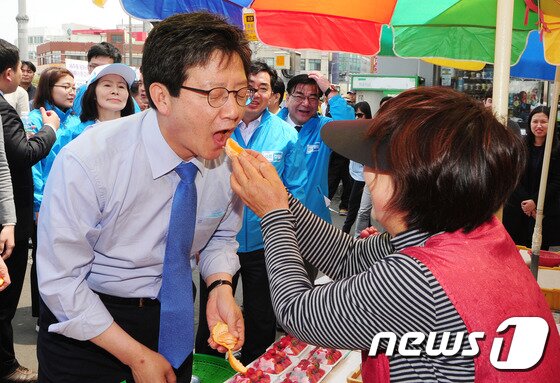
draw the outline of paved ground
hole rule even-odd
[[[15,346],[16,355],[20,364],[36,371],[38,366],[36,355],[36,348],[37,334],[35,330],[36,318],[31,317],[31,300],[30,293],[29,272],[31,264],[31,256],[22,294],[15,317],[13,321]],[[335,226],[342,227],[345,217],[341,217],[335,212],[331,213]],[[195,305],[195,328],[198,324],[198,296]],[[241,304],[241,287],[237,288],[236,300]],[[198,275],[193,275],[193,279],[198,289]],[[338,201],[336,195],[332,205],[338,208]]]

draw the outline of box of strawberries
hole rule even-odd
[[[234,376],[228,383],[320,383],[343,357],[348,353],[348,351],[310,346],[294,337],[286,335],[270,346],[263,355],[249,365],[246,373],[240,373]]]

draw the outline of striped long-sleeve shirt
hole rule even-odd
[[[266,260],[273,303],[278,320],[287,331],[302,340],[315,345],[344,349],[369,350],[374,336],[380,332],[394,332],[399,340],[406,332],[437,333],[447,331],[453,334],[467,331],[465,324],[440,285],[426,266],[417,260],[398,252],[408,247],[422,245],[431,235],[414,230],[407,231],[392,238],[386,233],[363,240],[356,240],[314,215],[290,195],[290,209],[273,211],[264,216],[261,223],[265,245]],[[420,357],[401,357],[396,348],[393,356],[389,357],[391,382],[466,382],[474,380],[474,362],[472,358],[457,356],[443,356],[431,357],[425,354],[425,342],[419,346],[408,345],[409,349],[421,349]],[[335,281],[326,285],[312,288],[303,265],[302,256]],[[461,349],[470,349],[465,335]],[[388,342],[382,339],[380,348],[384,350]],[[454,344],[453,335],[449,344]],[[438,338],[436,348],[442,339]]]

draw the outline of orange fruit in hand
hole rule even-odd
[[[237,359],[236,359],[231,350],[228,350],[228,361],[230,365],[234,370],[243,374],[247,373],[247,367],[246,367]]]
[[[244,150],[236,141],[231,138],[228,138],[226,142],[225,149],[226,154],[231,158],[238,156]]]
[[[211,334],[214,341],[218,344],[228,349],[228,360],[232,368],[237,372],[246,373],[247,369],[240,361],[236,359],[231,350],[235,345],[237,343],[237,339],[230,333],[227,324],[222,322],[218,322],[213,328]]]

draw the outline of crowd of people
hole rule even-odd
[[[32,83],[36,68],[31,62],[20,61],[17,47],[0,39],[0,254],[0,382],[191,382],[193,353],[218,354],[227,351],[210,337],[210,331],[219,321],[227,324],[245,365],[260,356],[275,339],[277,327],[315,345],[363,351],[363,382],[471,381],[492,375],[512,382],[556,377],[560,343],[551,314],[536,282],[520,259],[514,243],[526,244],[534,220],[549,110],[540,106],[531,112],[526,148],[518,134],[500,124],[487,107],[465,95],[443,88],[420,88],[382,99],[377,114],[351,90],[344,97],[319,71],[294,76],[286,83],[264,62],[251,60],[251,51],[242,31],[209,12],[175,15],[156,25],[146,40],[140,73],[122,63],[121,53],[109,43],[93,44],[87,55],[90,78],[77,90],[73,73],[57,66],[41,71],[36,88]],[[540,365],[523,373],[497,370],[487,362],[494,329],[507,317],[541,316],[552,330]],[[400,338],[410,331],[460,333],[474,330],[487,332],[478,357],[428,357],[419,347],[417,356],[367,355],[375,334],[392,331]],[[32,315],[37,318],[39,372],[20,366],[14,351],[12,322],[22,290],[27,265],[29,237],[33,242],[31,275]],[[555,245],[556,216],[560,216],[557,142],[555,138],[545,213],[545,246]],[[347,218],[341,231],[332,225],[329,204],[342,179],[344,185],[338,212]],[[194,267],[200,271],[200,313],[198,330],[194,330]],[[230,160],[222,150],[230,136],[245,150]],[[358,240],[360,231],[374,224],[384,233]],[[319,270],[334,280],[321,288],[313,286]],[[240,276],[243,283],[243,309],[233,299]],[[504,226],[492,215],[505,202]],[[21,117],[25,112],[35,129],[27,135]]]

